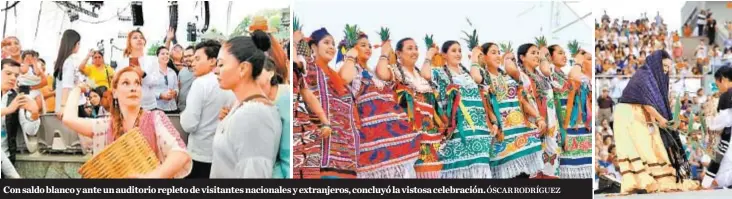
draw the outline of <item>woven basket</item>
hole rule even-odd
[[[152,171],[158,166],[159,162],[155,154],[137,127],[121,136],[111,144],[107,146],[98,154],[84,164],[79,170],[82,178],[128,178],[132,175],[137,174],[144,174]]]

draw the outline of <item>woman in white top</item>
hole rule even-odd
[[[80,44],[80,37],[79,33],[70,29],[63,33],[56,60],[54,66],[54,71],[55,83],[54,87],[56,95],[62,97],[56,97],[56,105],[55,110],[62,110],[67,103],[66,102],[69,96],[70,90],[76,85],[84,81],[84,76],[79,73],[78,66],[74,59],[70,58],[71,55],[78,52]],[[85,98],[78,98],[78,103],[73,106],[79,108],[77,107],[86,103]],[[57,111],[56,115],[60,118],[63,117],[63,111]]]
[[[222,89],[233,91],[237,99],[238,105],[233,107],[229,114],[218,125],[213,143],[213,154],[210,178],[272,178],[274,166],[280,142],[282,123],[277,109],[257,84],[256,79],[262,72],[266,55],[257,46],[251,37],[241,36],[231,39],[223,45],[218,55],[218,62],[220,69],[219,84]]]
[[[157,81],[151,81],[149,85],[152,89],[152,91],[155,95],[157,103],[157,108],[167,113],[177,113],[177,104],[176,100],[179,89],[178,86],[178,78],[175,71],[167,65],[170,60],[169,51],[166,47],[160,47],[156,50],[156,54],[158,57],[157,66],[156,70],[151,70],[153,71],[147,75],[151,75],[153,79],[157,79]]]
[[[144,53],[146,42],[146,40],[142,32],[138,29],[128,32],[127,39],[127,46],[123,54],[123,59],[119,60],[118,65],[115,70],[117,73],[123,69],[130,66],[135,67],[142,73],[142,92],[141,107],[146,110],[157,109],[157,104],[156,97],[153,93],[152,82],[163,81],[160,76],[151,75],[152,71],[156,69],[157,57],[153,56],[146,56]]]

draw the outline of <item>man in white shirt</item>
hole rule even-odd
[[[2,96],[0,104],[2,115],[0,138],[0,143],[1,153],[8,158],[12,165],[15,160],[15,154],[17,147],[16,143],[18,136],[35,135],[40,127],[39,112],[39,108],[32,98],[14,90],[16,86],[19,73],[20,63],[10,59],[2,59]],[[0,176],[11,177],[18,177],[9,170],[6,164],[0,172]],[[4,160],[1,164],[5,164]]]
[[[221,46],[217,41],[211,40],[206,40],[196,46],[193,61],[193,74],[196,78],[193,82],[188,94],[186,102],[186,108],[181,115],[181,125],[184,131],[189,133],[188,140],[188,150],[193,160],[193,167],[191,173],[187,178],[208,178],[211,172],[212,152],[212,147],[214,135],[219,122],[218,117],[221,108],[230,104],[235,100],[232,92],[222,90],[219,86],[217,78],[213,71],[216,66],[218,54]]]
[[[727,187],[732,186],[732,150],[728,149],[731,138],[732,124],[732,90],[729,90],[730,85],[730,81],[732,78],[732,69],[728,67],[723,67],[714,73],[716,83],[720,89],[720,92],[725,93],[720,96],[718,108],[719,114],[713,118],[709,126],[709,130],[716,131],[722,130],[720,137],[720,141],[712,157],[713,157],[711,164],[708,167],[702,180],[702,186],[705,188]]]

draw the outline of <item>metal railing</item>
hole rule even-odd
[[[597,79],[612,79],[617,77],[623,79],[633,77],[630,75],[595,75],[594,77]],[[672,75],[668,77],[673,80],[674,79],[700,79],[704,77],[703,75],[690,75],[686,76],[678,75]]]
[[[39,146],[31,152],[26,145],[29,145],[21,138],[19,138],[18,147],[19,152],[24,153],[33,153],[37,152],[44,153],[54,153],[71,154],[88,153],[88,151],[84,151],[82,145],[83,139],[77,133],[68,128],[53,114],[42,114],[40,118],[41,122],[40,128],[35,136],[29,136],[30,145]],[[183,130],[180,124],[180,114],[167,114],[168,118],[180,134],[182,140],[187,144],[188,133]]]
[[[608,88],[610,92],[611,97],[616,98],[620,96],[627,85],[628,81],[633,76],[623,75],[595,75],[595,90],[599,91],[604,88]],[[675,93],[679,95],[684,92],[688,93],[692,93],[705,86],[704,81],[706,77],[701,75],[689,76],[681,76],[675,75],[670,77],[669,82],[669,86],[671,87],[670,91]],[[593,95],[599,96],[600,92],[593,92]]]

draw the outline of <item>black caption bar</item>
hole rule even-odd
[[[455,196],[459,198],[537,198],[544,199],[559,198],[563,199],[572,198],[592,198],[592,181],[588,179],[580,180],[530,180],[522,179],[500,180],[489,179],[451,180],[444,179],[438,180],[275,180],[254,179],[244,180],[68,180],[45,179],[33,180],[0,180],[2,198],[16,198],[46,196],[56,196],[76,198],[99,198],[99,196],[118,196],[128,198],[158,198],[162,197],[189,198],[216,197],[216,199],[225,198],[241,198],[245,196],[284,198],[321,198],[331,196],[395,198],[400,198],[416,196]]]

